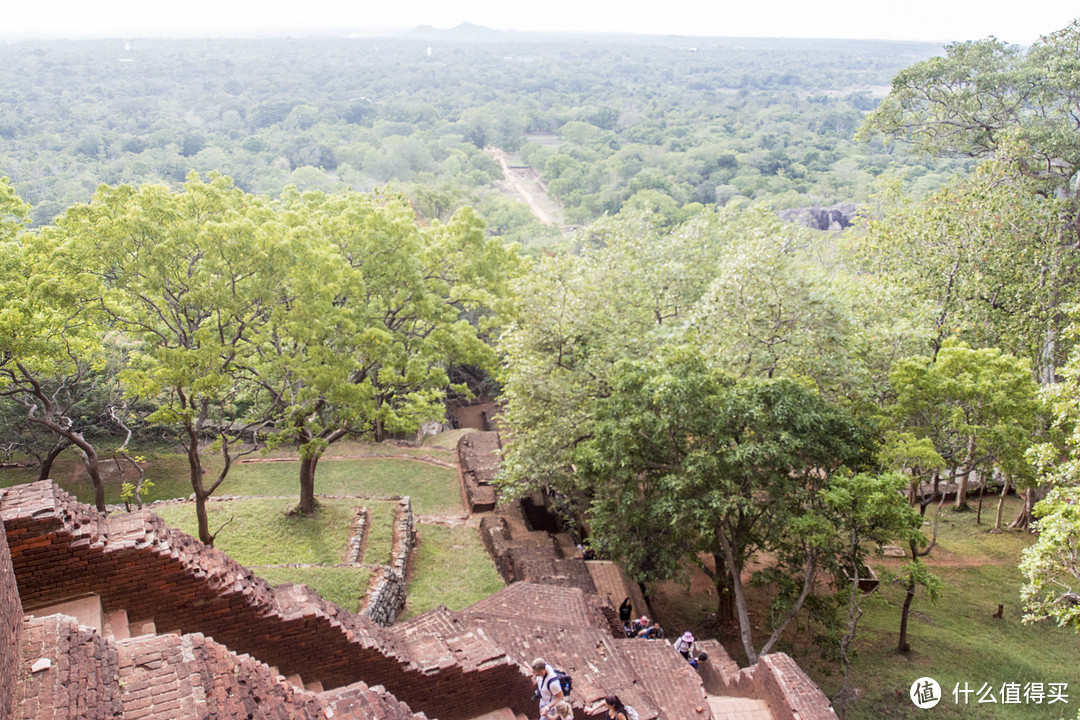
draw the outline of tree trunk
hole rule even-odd
[[[1006,476],[1003,488],[1000,495],[996,513],[995,528],[991,531],[999,533],[1003,530],[1001,526],[1002,520],[1002,515],[1004,502],[1010,488],[1010,477]]]
[[[31,415],[29,420],[42,426],[61,437],[67,440],[81,451],[85,468],[95,489],[95,508],[101,512],[106,512],[104,497],[104,481],[101,475],[98,457],[96,450],[80,433],[55,421],[52,416],[38,417]]]
[[[307,457],[301,457],[300,464],[300,499],[298,510],[303,515],[310,516],[314,514],[315,506],[314,488],[315,484],[315,470],[322,453],[317,453]]]
[[[975,436],[969,438],[965,459],[962,466],[964,471],[958,480],[955,508],[957,510],[962,510],[968,507],[966,498],[967,492],[968,479],[972,469],[971,464],[973,463],[976,446]]]
[[[804,567],[804,575],[803,586],[799,596],[789,609],[782,620],[776,625],[771,635],[761,650],[760,655],[768,654],[777,641],[778,642],[783,631],[790,622],[798,613],[812,589],[817,570],[817,560],[811,549],[807,549]]]
[[[850,684],[851,665],[848,649],[855,638],[857,630],[857,626],[862,614],[858,601],[859,579],[859,564],[856,556],[859,540],[857,533],[853,531],[852,536],[852,543],[849,549],[854,568],[854,575],[849,597],[849,612],[847,632],[841,637],[840,648],[843,671],[843,679],[841,688],[833,699],[834,707],[837,711],[840,720],[846,720],[846,707],[851,693]]]
[[[718,527],[717,531],[724,553],[725,563],[731,580],[739,625],[740,636],[749,665],[757,664],[758,656],[753,646],[752,629],[748,613],[747,604],[741,580],[741,573],[735,561],[734,552],[725,532]]]
[[[70,447],[70,443],[59,441],[53,446],[43,460],[41,465],[41,469],[38,480],[47,480],[51,479],[51,469],[54,462],[59,455],[66,449]]]
[[[106,512],[104,480],[101,475],[99,459],[94,448],[88,444],[82,449],[84,465],[95,489],[95,503],[96,509],[102,512]]]
[[[717,618],[723,633],[728,635],[737,625],[736,609],[734,599],[734,589],[722,554],[714,553],[713,558],[716,571],[713,580],[718,594],[717,609]]]
[[[1020,513],[1010,526],[1010,528],[1017,529],[1028,529],[1033,519],[1033,507],[1035,503],[1035,490],[1032,486],[1026,489],[1024,506]]]
[[[978,497],[977,509],[976,524],[981,526],[981,514],[986,484],[987,480],[983,476]]]
[[[915,580],[909,577],[909,582],[907,587],[907,591],[902,610],[898,648],[898,652],[906,654],[910,651],[910,646],[907,640],[907,627],[910,610],[916,590]]]
[[[317,437],[306,428],[300,430],[300,439],[299,448],[301,457],[300,468],[300,500],[297,511],[304,515],[309,516],[314,513],[316,502],[314,494],[316,471],[318,463],[328,447],[349,434],[349,430],[345,428],[339,428],[332,431],[325,431]],[[317,438],[321,442],[317,445],[311,445]]]
[[[201,459],[198,448],[198,431],[189,424],[185,429],[187,436],[187,456],[189,464],[189,479],[193,489],[198,527],[199,540],[209,547],[213,547],[214,535],[210,532],[206,507],[206,500],[208,496],[204,489]]]

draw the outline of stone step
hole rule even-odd
[[[509,708],[501,708],[470,719],[472,720],[517,720],[518,716],[515,716],[514,712]]]
[[[775,720],[766,701],[749,698],[725,696],[715,696],[709,695],[708,701],[714,720]]]
[[[156,624],[152,618],[133,622],[129,626],[130,636],[155,635],[157,634]]]
[[[105,614],[105,628],[103,634],[116,640],[123,640],[131,637],[131,633],[126,610],[121,609],[116,611],[109,612]]]

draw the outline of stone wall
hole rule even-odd
[[[496,493],[493,483],[498,471],[500,460],[497,452],[502,448],[498,432],[490,432],[474,432],[463,435],[459,440],[457,447],[458,459],[467,502],[471,513],[475,513],[493,510],[496,504]]]
[[[751,698],[766,701],[775,720],[836,720],[836,715],[825,695],[787,654],[774,653],[761,657],[756,665],[739,670],[715,640],[697,642],[698,649],[709,654],[709,658],[699,669],[706,690],[709,694]]]
[[[110,720],[124,717],[120,689],[116,681],[119,666],[116,648],[101,637],[94,629],[79,624],[73,617],[57,614],[41,618],[27,617],[24,623],[24,641],[22,652],[21,682],[17,712],[3,717],[21,720],[39,720],[44,717],[53,720]]]
[[[416,534],[410,498],[405,496],[399,502],[394,525],[390,566],[377,570],[371,581],[362,614],[370,618],[380,626],[387,627],[393,624],[406,601],[406,588],[409,563],[415,543]]]
[[[505,654],[468,662],[447,658],[432,667],[413,661],[413,650],[366,617],[349,614],[302,586],[284,585],[274,589],[223,553],[165,525],[148,511],[106,517],[45,481],[0,490],[0,517],[7,532],[13,566],[24,606],[41,606],[90,593],[99,594],[104,612],[125,610],[133,627],[143,620],[153,620],[158,632],[202,633],[235,652],[247,654],[279,670],[284,676],[300,675],[305,683],[319,682],[327,690],[362,681],[372,686],[380,684],[412,708],[443,720],[458,720],[507,706],[523,713],[530,708],[531,682]],[[496,696],[484,691],[492,686],[502,689]]]
[[[0,646],[4,651],[0,656],[0,718],[9,718],[14,717],[16,682],[18,676],[19,656],[17,649],[21,646],[22,610],[5,532],[0,522]]]

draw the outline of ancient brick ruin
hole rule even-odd
[[[786,655],[770,655],[753,669],[738,671],[717,642],[699,675],[664,641],[621,638],[609,597],[597,594],[581,559],[566,565],[559,543],[548,540],[553,556],[513,559],[512,570],[539,582],[517,582],[463,611],[433,610],[389,627],[339,609],[301,585],[272,587],[224,554],[166,526],[148,511],[102,515],[45,481],[0,490],[0,638],[6,651],[0,659],[0,710],[5,718],[334,718],[518,720],[537,717],[529,664],[538,655],[574,676],[574,711],[579,720],[604,696],[615,693],[637,709],[641,720],[747,717],[714,710],[718,693],[758,704],[775,720],[822,720],[835,717],[821,693]]]

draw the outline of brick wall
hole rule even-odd
[[[738,670],[715,641],[698,642],[698,648],[709,654],[709,660],[701,666],[700,671],[705,688],[710,694],[752,698],[765,701],[769,706],[775,720],[836,720],[836,715],[825,695],[788,655],[781,653],[774,653],[761,657],[756,665]]]
[[[2,717],[20,720],[112,720],[124,717],[120,688],[117,683],[118,661],[116,649],[90,628],[79,625],[73,618],[62,615],[52,615],[42,618],[27,617],[24,623],[24,636],[19,703],[15,713]]]
[[[106,517],[79,503],[47,481],[0,490],[0,513],[9,539],[12,563],[25,607],[39,606],[87,593],[99,594],[105,612],[124,609],[132,623],[153,618],[159,632],[203,633],[237,653],[246,653],[288,675],[299,674],[305,682],[319,681],[327,690],[360,681],[383,686],[414,709],[444,720],[457,720],[508,705],[522,712],[530,707],[531,685],[516,665],[503,656],[486,660],[481,666],[464,664],[449,656],[433,667],[421,667],[412,661],[410,648],[367,618],[351,615],[298,585],[274,589],[220,551],[205,547],[187,535],[168,528],[148,511]],[[489,692],[490,687],[500,687],[498,695]]]
[[[16,682],[18,676],[19,656],[18,650],[21,646],[22,608],[19,597],[5,533],[0,523],[0,646],[4,651],[0,656],[0,718],[9,718],[14,717]]]

